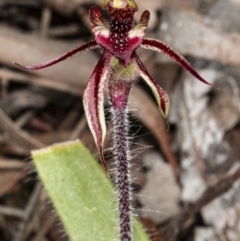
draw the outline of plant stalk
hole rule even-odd
[[[131,205],[130,182],[130,166],[129,162],[127,134],[128,133],[127,112],[127,108],[119,109],[113,109],[113,138],[114,142],[113,146],[114,150],[116,165],[116,178],[118,193],[119,216],[120,232],[120,241],[132,241],[131,209]]]

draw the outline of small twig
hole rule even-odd
[[[53,225],[56,222],[57,218],[56,216],[51,216],[43,225],[38,232],[35,238],[32,239],[32,241],[42,241],[45,235]]]
[[[24,210],[23,210],[16,208],[0,205],[0,214],[3,215],[7,216],[14,217],[22,219],[24,219],[25,215]]]
[[[69,137],[69,140],[74,140],[79,137],[82,132],[87,125],[87,121],[85,116],[83,116],[78,123],[74,129]]]
[[[70,129],[74,128],[74,126],[76,122],[79,118],[79,111],[73,107],[65,116],[62,122],[59,126],[59,129],[65,129],[63,130]],[[75,105],[77,107],[79,103],[76,102]]]
[[[20,146],[23,146],[28,149],[34,149],[44,147],[44,144],[40,143],[40,142],[29,135],[20,129],[1,109],[0,108],[0,122],[3,127],[4,125],[4,132],[6,132],[10,138],[11,140],[11,141],[19,143]]]
[[[48,33],[51,20],[51,16],[52,16],[50,8],[46,7],[45,7],[42,12],[42,15],[40,27],[40,35],[43,37],[47,37]]]
[[[55,81],[55,80],[47,78],[43,78],[34,76],[27,74],[20,73],[13,71],[8,70],[4,70],[0,69],[0,77],[10,79],[8,80],[14,79],[14,81],[22,82],[23,83],[27,83],[38,86],[52,89],[60,91],[67,92],[74,95],[82,95],[83,93],[83,88],[81,88],[81,86],[78,87],[67,83]]]
[[[24,171],[22,170],[14,170],[16,171],[11,171],[10,176],[10,177],[7,183],[2,186],[0,190],[0,197],[2,196],[12,188],[23,176],[24,175]]]
[[[29,219],[32,212],[37,202],[39,196],[42,189],[42,187],[41,183],[37,183],[33,192],[30,198],[26,208],[25,211],[25,221],[27,221]]]
[[[38,201],[39,196],[42,189],[42,187],[41,183],[37,183],[31,196],[29,199],[28,203],[24,211],[23,222],[20,223],[18,231],[15,236],[14,239],[14,241],[22,241],[24,236],[26,226],[31,217],[32,214],[36,207],[36,205]]]
[[[16,125],[21,128],[25,126],[28,121],[34,116],[34,111],[28,111],[26,112],[22,115],[15,121]]]
[[[26,167],[26,163],[23,162],[16,159],[17,160],[13,159],[2,159],[1,157],[0,164],[0,169],[24,169]]]
[[[8,78],[4,77],[2,77],[1,80],[1,98],[4,98],[7,94],[8,82]]]
[[[231,175],[228,175],[216,184],[208,188],[198,200],[198,201],[190,205],[184,210],[182,212],[179,216],[174,219],[175,220],[172,225],[168,228],[167,228],[165,237],[164,237],[163,241],[170,241],[175,240],[175,238],[179,231],[184,228],[189,219],[193,216],[198,212],[206,205],[229,190],[232,186],[234,182],[240,178],[240,168]]]

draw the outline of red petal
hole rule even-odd
[[[86,89],[83,96],[83,102],[86,116],[90,129],[92,133],[99,152],[102,164],[107,173],[107,168],[104,160],[103,153],[103,144],[106,132],[106,128],[104,112],[104,89],[106,81],[107,81],[111,63],[113,58],[108,52],[104,52],[101,56],[91,76]]]
[[[92,28],[92,31],[95,36],[95,39],[98,44],[108,51],[111,52],[110,48],[109,35],[109,30],[105,27],[102,16],[100,10],[96,7],[92,7],[89,11],[89,15]]]
[[[100,11],[97,7],[91,7],[89,11],[89,16],[92,28],[98,27],[100,25],[104,25],[102,15]]]
[[[169,57],[174,61],[176,62],[188,71],[195,77],[202,82],[209,85],[213,85],[212,84],[208,82],[200,76],[197,72],[192,66],[183,56],[179,54],[163,42],[156,39],[148,38],[144,38],[142,43],[141,47],[148,49],[150,49],[164,54]]]
[[[86,43],[73,49],[66,53],[54,59],[53,59],[41,64],[33,66],[23,66],[19,64],[14,62],[14,64],[15,64],[20,67],[29,70],[36,70],[44,68],[51,66],[68,58],[72,56],[77,53],[83,52],[84,51],[93,49],[101,47],[96,43],[96,41],[95,40]]]
[[[151,77],[141,61],[137,55],[135,54],[134,58],[136,61],[138,65],[139,70],[139,74],[145,81],[151,89],[154,95],[159,106],[160,111],[163,118],[166,119],[168,113],[169,107],[169,99],[167,93],[157,84],[155,80]]]
[[[136,26],[140,28],[140,27],[143,28],[143,32],[145,30],[148,24],[150,16],[150,12],[147,10],[145,10],[142,14],[138,25]]]

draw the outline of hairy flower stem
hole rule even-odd
[[[127,109],[125,108],[123,109],[113,109],[113,124],[114,132],[113,136],[114,140],[114,147],[113,145],[115,155],[117,174],[118,199],[119,211],[120,236],[120,241],[132,241],[131,229],[131,225],[130,190],[130,166],[128,156],[128,149],[127,134],[128,130],[127,117]]]
[[[131,241],[132,239],[131,221],[130,184],[130,168],[128,151],[129,151],[127,136],[128,134],[127,111],[127,106],[128,98],[132,85],[134,81],[130,79],[124,79],[123,71],[130,71],[124,67],[120,65],[118,67],[120,71],[114,70],[118,73],[121,73],[121,78],[117,75],[112,74],[110,78],[108,87],[109,91],[110,102],[112,106],[113,128],[113,147],[116,165],[116,181],[118,193],[119,217],[120,241]]]

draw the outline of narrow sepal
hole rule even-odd
[[[150,17],[150,12],[147,10],[145,10],[142,14],[140,18],[140,20],[136,27],[134,27],[143,31],[145,31],[146,27],[147,28]]]
[[[98,9],[100,8],[95,7],[91,7],[89,11],[89,15],[90,21],[92,28],[98,27],[100,25],[104,25],[102,15],[100,10]]]
[[[40,64],[33,66],[24,66],[14,62],[13,63],[18,66],[25,69],[30,70],[36,70],[45,68],[51,66],[64,60],[78,53],[80,53],[87,50],[95,49],[100,47],[95,40],[93,41],[91,41],[77,47],[62,55],[58,57]]]
[[[209,85],[213,85],[204,79],[203,79],[193,67],[185,58],[163,42],[159,40],[150,38],[144,38],[142,43],[141,47],[148,49],[149,49],[162,53],[167,56],[171,58],[172,60],[180,65],[188,71],[195,77],[202,82]]]
[[[90,78],[83,96],[83,103],[88,124],[92,133],[97,147],[99,151],[101,161],[104,168],[107,173],[107,168],[104,160],[103,153],[103,144],[106,133],[106,126],[104,112],[104,89],[106,81],[107,81],[111,63],[113,58],[111,55],[106,52],[104,52],[101,56]]]
[[[97,7],[92,7],[89,11],[89,15],[92,28],[92,31],[95,36],[95,39],[97,43],[105,49],[109,51],[110,51],[109,32],[109,31],[105,26],[103,20],[102,15],[100,11]]]
[[[134,58],[138,66],[139,72],[139,74],[151,89],[154,95],[159,107],[162,116],[165,120],[167,117],[167,116],[169,108],[169,99],[167,93],[159,86],[155,80],[151,77],[141,61],[137,55],[135,53]]]
[[[131,30],[130,30],[128,34],[129,44],[128,48],[132,49],[130,50],[131,52],[142,44],[143,38],[145,35],[145,30],[147,27],[149,21],[150,15],[149,10],[148,12],[147,10],[142,13],[139,23]]]

